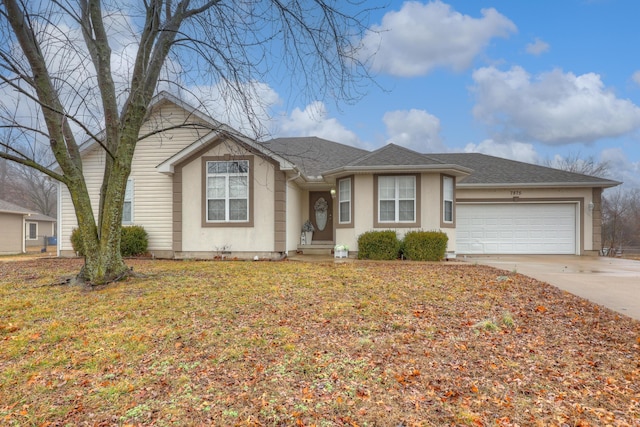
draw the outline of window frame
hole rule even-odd
[[[31,221],[27,221],[29,222],[26,222],[26,227],[25,234],[26,240],[38,240],[38,222]],[[31,237],[31,226],[35,226],[35,237]]]
[[[455,214],[456,206],[455,202],[456,194],[456,180],[454,176],[446,175],[442,174],[441,177],[441,201],[440,205],[441,207],[440,222],[441,228],[455,228],[456,218],[456,212]],[[451,203],[451,220],[446,220],[446,205],[447,201]],[[445,186],[447,182],[451,182],[451,199],[447,199],[447,192]]]
[[[121,223],[124,225],[130,225],[134,223],[134,178],[128,178],[127,180],[123,202],[123,210]],[[128,219],[125,218],[124,209],[126,203],[130,203],[130,218]],[[126,190],[130,189],[130,191]]]
[[[253,209],[254,191],[254,178],[253,180],[254,167],[253,156],[236,156],[227,155],[223,156],[210,156],[202,157],[202,175],[201,184],[202,188],[201,217],[201,223],[202,227],[253,227],[254,223]],[[248,166],[246,174],[248,187],[247,192],[247,220],[229,220],[229,204],[225,202],[225,220],[212,221],[208,219],[208,196],[207,192],[208,186],[208,177],[217,175],[208,173],[208,164],[211,162],[239,162],[246,161]],[[228,177],[225,180],[225,201],[229,201],[229,177],[239,175],[227,173],[221,176]]]
[[[396,228],[413,228],[420,227],[421,221],[421,174],[412,173],[398,174],[374,174],[374,207],[373,211],[374,219],[374,228],[388,228],[392,226]],[[381,221],[380,218],[380,187],[380,178],[390,178],[395,178],[395,186],[394,207],[395,217],[393,221]],[[399,189],[399,177],[412,177],[414,181],[414,199],[400,198]],[[400,211],[399,209],[401,200],[414,200],[414,217],[413,221],[403,221],[399,220]]]
[[[354,176],[347,176],[337,180],[337,201],[338,221],[336,226],[346,228],[353,227],[354,221]],[[348,200],[342,200],[342,191],[341,184],[347,182],[348,182],[349,192],[349,196]],[[346,222],[342,220],[342,214],[341,205],[344,203],[348,203],[348,208],[349,218]]]

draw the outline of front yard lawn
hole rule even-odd
[[[312,264],[296,262],[191,262],[135,260],[129,262],[139,276],[93,292],[69,285],[49,286],[80,269],[80,260],[38,260],[0,263],[0,425],[38,426],[113,425],[382,426],[640,426],[640,323],[521,275],[482,266],[401,262],[369,262]]]

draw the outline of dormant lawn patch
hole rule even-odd
[[[0,263],[0,424],[25,426],[104,425],[184,426],[188,425],[423,426],[463,425],[476,426],[554,425],[559,426],[640,426],[640,324],[535,280],[483,266],[401,262],[326,264],[301,263],[129,261],[138,276],[93,292],[70,285],[50,286],[80,269],[80,260],[42,260]]]

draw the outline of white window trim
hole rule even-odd
[[[382,176],[378,178],[378,200],[377,213],[378,223],[382,224],[405,223],[409,224],[417,222],[417,180],[416,176],[410,175],[402,175],[392,176],[388,175],[386,176]],[[380,182],[382,178],[394,178],[395,190],[395,199],[382,199],[381,194],[381,187]],[[400,198],[400,190],[399,185],[401,177],[408,177],[413,180],[414,198]],[[395,205],[394,210],[395,217],[394,220],[381,220],[381,202],[393,200]],[[400,220],[400,201],[405,201],[408,200],[413,200],[413,220]]]
[[[339,191],[338,198],[338,208],[339,224],[350,224],[352,221],[352,184],[352,178],[345,178],[338,181],[338,187]],[[342,216],[342,205],[343,203],[348,205],[347,214],[348,212],[348,219],[343,221]],[[343,182],[347,184],[345,184],[348,188],[348,198],[343,200],[343,192],[341,186]]]
[[[242,224],[250,222],[250,175],[251,163],[245,159],[239,160],[207,160],[205,163],[206,178],[205,176],[205,218],[206,223],[216,224],[227,223],[235,223]],[[247,190],[246,199],[247,203],[246,214],[246,219],[240,220],[230,220],[230,193],[229,188],[230,182],[229,177],[242,177],[247,176]],[[225,220],[215,220],[209,219],[209,207],[208,209],[209,200],[219,200],[208,198],[208,183],[210,177],[225,177]],[[232,163],[230,162],[246,163],[247,173],[209,173],[209,169],[208,167],[210,163]]]
[[[134,224],[134,210],[135,190],[134,179],[129,178],[126,185],[125,190],[125,195],[123,203],[123,211],[122,224],[129,225]],[[131,206],[130,211],[130,219],[125,221],[124,214],[124,204],[128,202]],[[127,188],[130,188],[129,197],[127,197]]]
[[[443,218],[442,217],[443,223],[452,224],[454,221],[454,178],[447,176],[443,176],[442,184],[443,202],[442,212]],[[446,214],[446,206],[447,202],[451,202],[451,219],[447,221]],[[447,185],[450,185],[450,189],[447,188]]]
[[[26,230],[25,232],[26,236],[26,240],[38,240],[38,222],[37,222],[30,221],[26,222]],[[35,237],[31,237],[30,229],[32,224],[35,225]]]

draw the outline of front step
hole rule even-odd
[[[329,244],[320,244],[302,245],[298,245],[297,249],[299,253],[306,255],[332,255],[333,250],[335,246],[331,243]]]

